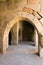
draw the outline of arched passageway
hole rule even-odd
[[[33,25],[36,30],[37,30],[38,34],[42,34],[42,28],[41,24],[37,18],[31,14],[24,12],[20,12],[16,14],[14,19],[11,21],[7,23],[9,24],[7,24],[4,32],[3,41],[3,51],[7,49],[8,47],[8,36],[11,29],[14,25],[16,22],[17,24],[18,27],[18,22],[20,21],[21,23],[21,20],[24,20],[29,22]],[[17,34],[17,45],[18,43],[18,33]],[[17,27],[17,32],[18,32],[18,28]],[[38,25],[37,23],[38,21]]]
[[[20,42],[26,41],[30,42],[34,42],[35,44],[32,45],[36,45],[37,42],[37,45],[38,45],[37,41],[38,43],[38,36],[35,35],[39,35],[35,32],[38,32],[34,30],[36,30],[32,24],[24,20],[21,20],[21,22],[18,22],[18,27],[16,22],[16,25],[13,26],[9,33],[9,45],[11,45],[15,44],[13,45],[17,44],[16,42],[17,40],[16,36],[17,38],[17,28],[20,28],[18,30],[18,45]],[[36,37],[37,39],[37,40],[35,39]],[[36,41],[36,42],[35,42],[35,41]]]

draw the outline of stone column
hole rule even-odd
[[[22,41],[22,35],[23,23],[22,22],[18,22],[18,41]]]
[[[17,46],[19,41],[18,39],[18,35],[19,27],[19,23],[17,23]]]
[[[38,34],[36,29],[35,28],[34,34],[34,38],[35,46],[38,46]]]
[[[43,57],[43,36],[39,34],[39,41],[38,48],[38,52],[40,57]]]
[[[17,46],[17,24],[16,24],[12,27],[11,32],[11,44],[14,45],[16,44]]]

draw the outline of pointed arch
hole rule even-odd
[[[15,15],[14,19],[13,19],[7,23],[7,24],[4,31],[3,42],[3,51],[8,48],[8,38],[9,32],[14,25],[14,24],[19,22],[20,21],[21,23],[21,20],[25,20],[29,22],[37,29],[38,33],[42,34],[42,28],[41,24],[37,18],[31,14],[28,13],[23,11],[21,12],[22,11],[18,12],[15,14]]]

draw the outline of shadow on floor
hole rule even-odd
[[[35,43],[30,41],[20,41],[19,44],[28,45],[35,46]]]

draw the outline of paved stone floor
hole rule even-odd
[[[39,49],[35,46],[34,46],[33,42],[23,42],[21,45],[21,43],[18,45],[13,45],[9,46],[9,47],[6,53],[4,54],[0,54],[0,65],[43,65],[43,58],[38,56],[37,53],[38,50],[36,49]]]

